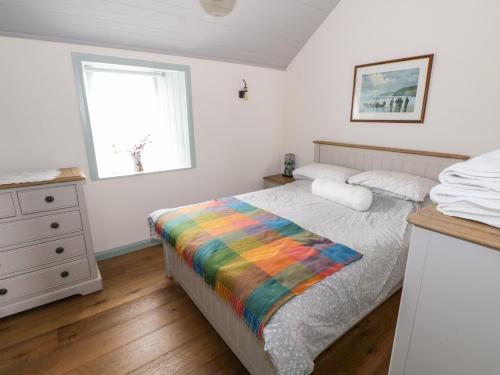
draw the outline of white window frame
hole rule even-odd
[[[86,148],[89,166],[90,176],[92,180],[98,180],[145,175],[143,174],[161,173],[196,168],[194,140],[193,117],[191,87],[190,67],[186,65],[171,64],[156,62],[98,55],[71,52],[75,77],[75,81],[80,110],[81,121]],[[184,72],[186,91],[186,96],[188,123],[188,129],[190,149],[190,156],[191,164],[189,167],[131,174],[117,176],[99,177],[93,138],[87,101],[87,95],[84,82],[83,62],[104,63],[109,64],[133,66],[167,70],[172,70]]]

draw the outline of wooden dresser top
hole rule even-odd
[[[290,177],[284,176],[281,174],[276,174],[278,175],[273,175],[264,177],[264,180],[274,183],[279,184],[285,184],[296,181],[295,180],[293,177]]]
[[[86,178],[85,174],[77,167],[73,167],[71,168],[63,168],[59,169],[61,173],[55,178],[50,180],[29,182],[20,183],[0,184],[0,190],[40,185],[77,181],[85,180]]]
[[[411,224],[460,239],[500,251],[500,228],[498,228],[474,221],[448,216],[441,213],[436,209],[436,205],[431,205],[408,216],[408,220]]]

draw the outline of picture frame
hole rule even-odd
[[[434,54],[416,56],[355,66],[351,107],[351,122],[412,123],[424,123],[430,79]]]

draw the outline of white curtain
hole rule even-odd
[[[178,71],[169,71],[164,75],[156,78],[157,85],[159,96],[158,94],[159,105],[166,120],[167,131],[170,135],[169,140],[169,148],[171,148],[171,158],[175,159],[176,165],[188,166],[191,164],[191,160],[189,140],[189,128],[187,106],[185,78],[185,73]]]

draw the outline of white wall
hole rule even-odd
[[[476,154],[500,147],[500,51],[498,38],[500,34],[500,3],[496,0],[378,0],[342,0],[299,53],[287,70],[286,122],[287,128],[286,143],[288,152],[297,152],[298,163],[303,164],[312,160],[313,154],[311,140],[316,139],[449,152]],[[428,53],[435,53],[425,124],[397,124],[349,123],[350,114],[354,66],[361,64]]]
[[[452,0],[343,0],[334,10],[308,42],[285,72],[274,70],[205,60],[12,38],[0,38],[0,173],[20,169],[79,166],[88,172],[70,56],[71,51],[84,52],[191,65],[192,72],[194,119],[197,169],[131,177],[86,183],[86,194],[96,250],[100,251],[148,238],[144,218],[151,210],[259,189],[263,175],[281,171],[283,151],[297,153],[299,165],[311,161],[313,156],[312,139],[319,139],[450,152],[475,154],[500,147],[500,110],[498,91],[500,84],[500,50],[498,46],[500,3],[495,0],[460,1]],[[426,118],[424,125],[349,123],[354,65],[427,53],[436,53],[430,88]],[[243,77],[249,81],[250,99],[247,103],[236,98]]]
[[[0,173],[26,169],[80,166],[88,173],[88,166],[81,126],[70,53],[73,51],[191,65],[196,155],[197,165],[195,169],[121,178],[87,183],[85,189],[96,252],[149,238],[145,222],[147,214],[157,208],[177,206],[217,197],[237,194],[261,188],[263,175],[279,172],[282,167],[282,158],[284,71],[204,60],[22,39],[0,37]],[[241,101],[237,96],[243,78],[248,80],[250,101]]]

